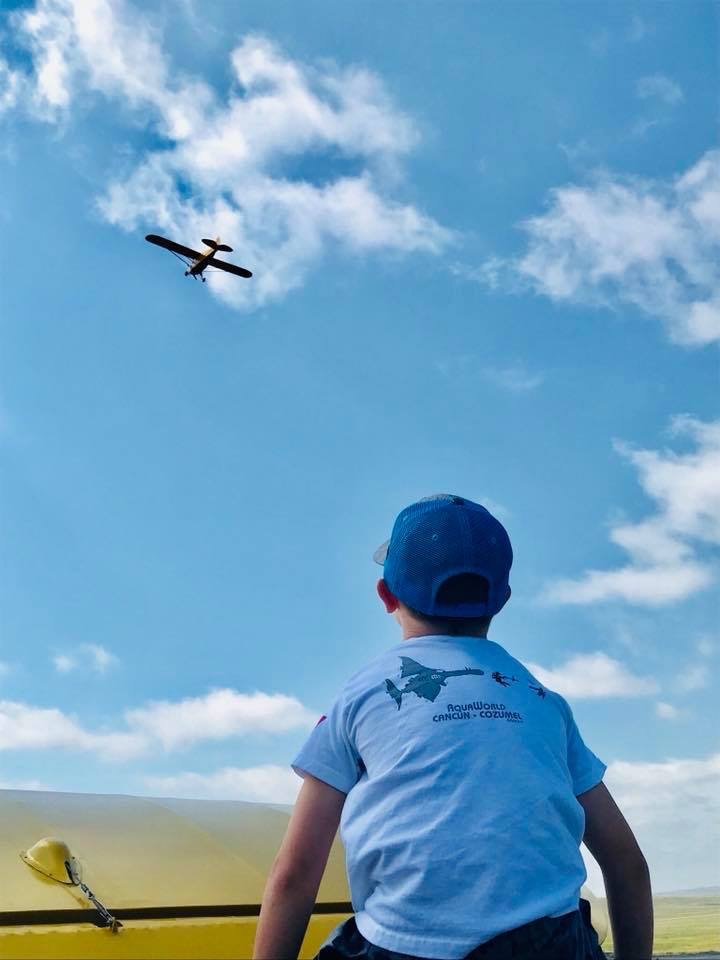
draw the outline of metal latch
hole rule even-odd
[[[77,860],[72,855],[68,846],[64,841],[54,838],[43,838],[26,851],[20,854],[23,861],[33,869],[56,882],[79,887],[84,896],[92,903],[102,922],[101,925],[115,934],[122,925],[105,907],[81,879]]]
[[[109,928],[112,933],[117,933],[118,929],[123,924],[113,916],[92,892],[86,884],[82,882],[77,871],[75,858],[71,858],[65,862],[65,867],[72,883],[78,886],[82,892],[93,905],[99,914],[103,921],[103,926]]]

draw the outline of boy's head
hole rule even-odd
[[[510,598],[508,578],[513,556],[508,534],[500,522],[482,506],[459,496],[442,494],[426,498],[405,508],[396,519],[390,539],[375,552],[374,559],[384,567],[384,576],[378,587],[378,591],[389,612],[396,612],[419,623],[430,624],[437,633],[470,633],[484,635],[492,618]]]

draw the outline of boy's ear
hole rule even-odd
[[[511,589],[509,585],[508,584],[507,594],[502,606],[496,613],[500,612],[500,611],[505,605],[507,603],[511,596]]]
[[[377,593],[383,603],[388,614],[392,614],[395,613],[399,606],[399,602],[397,598],[390,590],[384,579],[380,579],[377,584]]]

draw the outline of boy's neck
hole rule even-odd
[[[479,639],[487,639],[487,628],[478,628],[474,629],[470,626],[450,625],[445,625],[441,628],[434,624],[426,624],[416,621],[412,623],[401,623],[403,641],[428,636],[450,636],[475,637]]]
[[[493,618],[489,617],[460,619],[452,619],[436,618],[426,619],[423,615],[407,606],[390,594],[386,598],[381,591],[381,597],[385,601],[387,612],[393,614],[400,627],[403,640],[410,640],[428,636],[442,636],[475,637],[479,639],[487,639],[488,630]],[[384,580],[379,583],[384,586]]]

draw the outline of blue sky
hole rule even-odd
[[[374,594],[372,553],[405,503],[437,491],[459,492],[497,510],[514,543],[513,598],[490,634],[568,698],[588,743],[609,765],[607,780],[644,846],[658,890],[720,883],[713,797],[717,794],[718,597],[713,562],[720,536],[717,344],[720,339],[720,155],[716,149],[717,9],[711,4],[494,3],[297,4],[154,4],[151,12],[123,0],[41,0],[5,6],[1,43],[0,455],[2,459],[0,562],[0,782],[61,790],[291,800],[297,787],[287,762],[347,675],[397,637]],[[183,277],[180,263],[142,239],[150,231],[190,244],[219,233],[255,276],[249,282],[215,273],[205,286]]]

